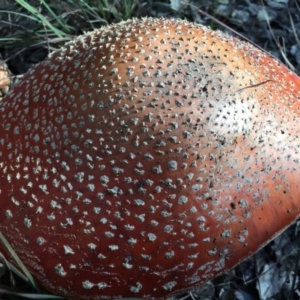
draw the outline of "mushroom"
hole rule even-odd
[[[5,62],[2,59],[0,54],[0,101],[1,101],[4,95],[9,91],[11,83],[10,78],[11,75],[9,70]]]
[[[48,291],[73,299],[106,299],[122,297],[165,298],[201,284],[228,270],[257,251],[296,220],[300,213],[299,198],[300,149],[299,128],[300,81],[297,76],[270,56],[249,44],[227,35],[183,20],[146,18],[131,20],[108,26],[83,35],[66,45],[28,72],[0,103],[1,120],[0,127],[0,192],[0,230],[40,285]],[[0,250],[9,257],[6,247],[0,244]]]

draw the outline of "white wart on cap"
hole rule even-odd
[[[300,158],[299,123],[300,84],[298,77],[268,55],[248,44],[201,26],[184,21],[146,18],[141,20],[136,19],[109,26],[86,34],[69,43],[26,74],[21,82],[0,102],[0,192],[0,229],[29,270],[42,286],[49,291],[72,299],[107,299],[119,297],[162,298],[181,292],[213,278],[252,254],[282,231],[299,216],[299,162]],[[0,250],[8,256],[6,249],[0,244]]]

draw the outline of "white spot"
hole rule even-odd
[[[176,281],[172,281],[170,282],[166,283],[168,284],[163,285],[163,288],[166,290],[170,290],[171,292],[172,288],[174,288],[177,283]]]
[[[30,228],[32,225],[32,223],[30,219],[26,218],[24,220],[24,225],[28,228]]]
[[[115,251],[119,249],[118,245],[110,245],[108,246],[111,251]]]
[[[124,226],[124,227],[126,230],[131,231],[135,229],[136,228],[132,225],[129,224],[125,225]]]
[[[203,186],[200,184],[196,184],[192,186],[191,189],[193,191],[200,191],[198,190],[202,189]]]
[[[138,206],[144,206],[145,204],[145,202],[140,199],[135,199],[134,202],[135,205]]]
[[[182,195],[183,196],[180,196],[178,200],[178,204],[182,205],[188,202],[188,198],[187,197]]]
[[[148,236],[149,241],[153,242],[153,241],[157,240],[155,239],[157,238],[155,234],[151,233],[149,233]]]
[[[44,238],[42,237],[38,237],[37,239],[37,243],[38,245],[42,245],[46,242]]]
[[[5,214],[8,219],[12,218],[13,216],[10,210],[6,210]]]
[[[125,263],[123,263],[124,268],[129,269],[130,269],[134,266],[130,264],[129,265],[128,260],[126,260]]]
[[[157,174],[161,174],[162,173],[162,169],[160,165],[156,165],[158,166],[155,166],[152,168],[153,172]]]
[[[136,244],[137,243],[137,239],[131,238],[129,238],[128,241],[129,244],[132,245]]]
[[[95,284],[91,283],[91,282],[87,280],[82,283],[84,289],[89,289],[93,288]]]
[[[168,259],[172,258],[173,256],[174,258],[174,254],[175,254],[173,250],[170,251],[165,253],[165,257]]]
[[[74,254],[74,253],[73,249],[68,246],[64,245],[63,247],[64,247],[65,254]]]
[[[65,271],[61,264],[59,264],[55,266],[55,270],[58,275],[62,277],[66,276],[67,273]]]
[[[168,169],[174,171],[178,169],[178,165],[176,161],[174,160],[172,160],[168,162]]]
[[[231,230],[229,228],[228,230],[224,230],[221,234],[221,237],[224,238],[229,238],[231,234]]]
[[[134,293],[139,293],[141,291],[142,287],[143,287],[141,283],[137,282],[136,285],[137,286],[132,286],[130,287],[130,291]]]
[[[95,250],[97,246],[98,245],[92,244],[94,243],[90,243],[89,242],[88,247],[90,250]]]

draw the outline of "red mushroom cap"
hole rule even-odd
[[[300,82],[298,77],[279,62],[249,44],[199,25],[184,21],[146,18],[141,20],[136,19],[105,27],[81,36],[58,51],[26,74],[21,82],[0,102],[0,193],[0,230],[9,241],[27,268],[44,288],[56,294],[75,299],[107,299],[121,297],[162,298],[178,293],[210,280],[252,254],[281,232],[299,216],[299,201],[300,145],[299,132]],[[5,247],[0,244],[0,250],[7,255]]]

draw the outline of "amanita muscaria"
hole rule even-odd
[[[0,229],[31,273],[44,288],[54,293],[76,299],[106,299],[120,297],[161,298],[178,293],[210,280],[252,254],[281,232],[300,215],[299,183],[300,163],[300,79],[293,73],[268,55],[249,44],[199,25],[184,21],[146,18],[141,20],[136,19],[109,26],[86,34],[69,43],[27,73],[19,84],[12,89],[0,104],[0,168],[1,214]],[[0,250],[9,257],[7,249],[1,244]]]
[[[7,66],[5,62],[1,60],[1,55],[0,57],[0,101],[1,101],[4,95],[9,91],[11,83],[10,77],[10,73]]]

